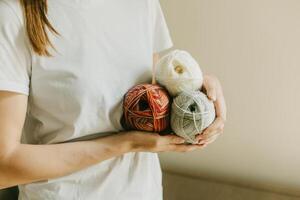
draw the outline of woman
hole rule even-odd
[[[161,136],[155,133],[147,134],[137,131],[124,132],[120,123],[122,111],[122,97],[132,86],[151,79],[151,67],[158,58],[158,52],[170,48],[172,44],[160,5],[158,0],[50,0],[0,0],[0,7],[0,188],[19,185],[19,199],[26,200],[48,199],[53,200],[81,199],[88,200],[100,199],[137,200],[162,200],[161,172],[157,152],[171,151],[184,152],[199,149],[215,140],[218,134],[222,132],[226,113],[221,87],[217,79],[212,76],[205,76],[204,85],[209,97],[214,100],[217,111],[217,119],[203,134],[198,136],[199,144],[193,145],[184,145],[182,138],[173,135]]]

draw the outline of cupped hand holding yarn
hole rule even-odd
[[[166,90],[160,86],[155,84],[140,84],[135,86],[128,91],[124,98],[123,107],[125,123],[128,129],[132,129],[137,130],[153,132],[160,132],[164,130],[169,127],[170,99]]]
[[[156,71],[155,75],[159,84],[165,86],[174,99],[171,110],[171,128],[176,134],[186,139],[186,143],[196,143],[195,139],[196,135],[202,133],[204,129],[208,127],[215,119],[215,111],[213,102],[210,101],[204,93],[200,92],[203,84],[203,73],[198,63],[188,52],[180,50],[174,50],[161,58],[155,67]]]
[[[183,92],[178,96],[174,100],[172,104],[171,117],[171,127],[174,132],[185,139],[187,143],[198,143],[195,139],[197,134],[199,134],[213,122],[215,118],[215,111],[213,102],[208,99],[206,95],[198,90],[199,91],[189,91]]]
[[[167,90],[157,84],[141,84],[136,86],[129,90],[124,99],[123,106],[125,123],[127,128],[131,129],[154,132],[161,132],[168,128],[170,123],[173,131],[178,135],[186,139],[186,143],[196,143],[195,138],[197,134],[199,134],[213,122],[215,118],[214,104],[207,97],[204,93],[200,92],[203,82],[203,75],[200,67],[194,58],[188,52],[179,50],[175,50],[161,58],[154,67],[153,76],[154,83],[156,79],[160,85],[164,86]],[[168,94],[171,94],[174,99],[171,109],[171,124],[169,119],[170,109],[170,99]]]
[[[174,50],[169,53],[161,58],[158,62],[155,67],[155,75],[157,80],[159,84],[165,87],[172,96],[176,96],[180,93],[184,91],[192,91],[199,90],[202,86],[203,80],[203,76],[202,71],[199,65],[195,59],[186,51],[180,50]]]

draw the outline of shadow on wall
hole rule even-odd
[[[17,200],[18,198],[18,188],[16,187],[12,188],[6,189],[3,190],[0,190],[0,200]]]
[[[195,177],[185,176],[179,174],[167,172],[164,172],[163,176],[164,196],[164,200],[228,200],[300,200],[300,197],[293,196],[276,193],[272,192],[234,185],[229,184],[222,182],[217,182],[209,180],[196,178]]]
[[[299,57],[300,47],[300,1],[294,0],[190,0],[186,1],[178,0],[161,0],[172,36],[175,48],[187,50],[196,58],[205,73],[210,73],[218,76],[223,86],[228,108],[228,119],[225,126],[225,132],[215,143],[200,151],[185,154],[165,153],[160,154],[162,168],[167,171],[174,172],[195,177],[222,181],[277,192],[300,196],[300,175],[299,171],[300,161],[299,155],[300,149],[299,143],[300,95],[299,91],[300,79],[300,61]]]

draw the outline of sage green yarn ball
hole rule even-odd
[[[196,143],[195,139],[196,135],[202,132],[206,128],[214,121],[215,117],[215,110],[213,102],[209,100],[207,96],[203,93],[199,91],[190,91],[188,92],[183,92],[178,96],[174,100],[172,104],[171,117],[171,127],[175,134],[184,138],[187,143]]]

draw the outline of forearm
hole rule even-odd
[[[29,145],[23,144],[17,145],[11,153],[1,160],[0,169],[0,188],[8,187],[10,186],[55,178],[70,174],[84,168],[108,159],[117,156],[121,155],[130,151],[130,144],[127,139],[125,134],[110,136],[95,140],[51,145]]]

